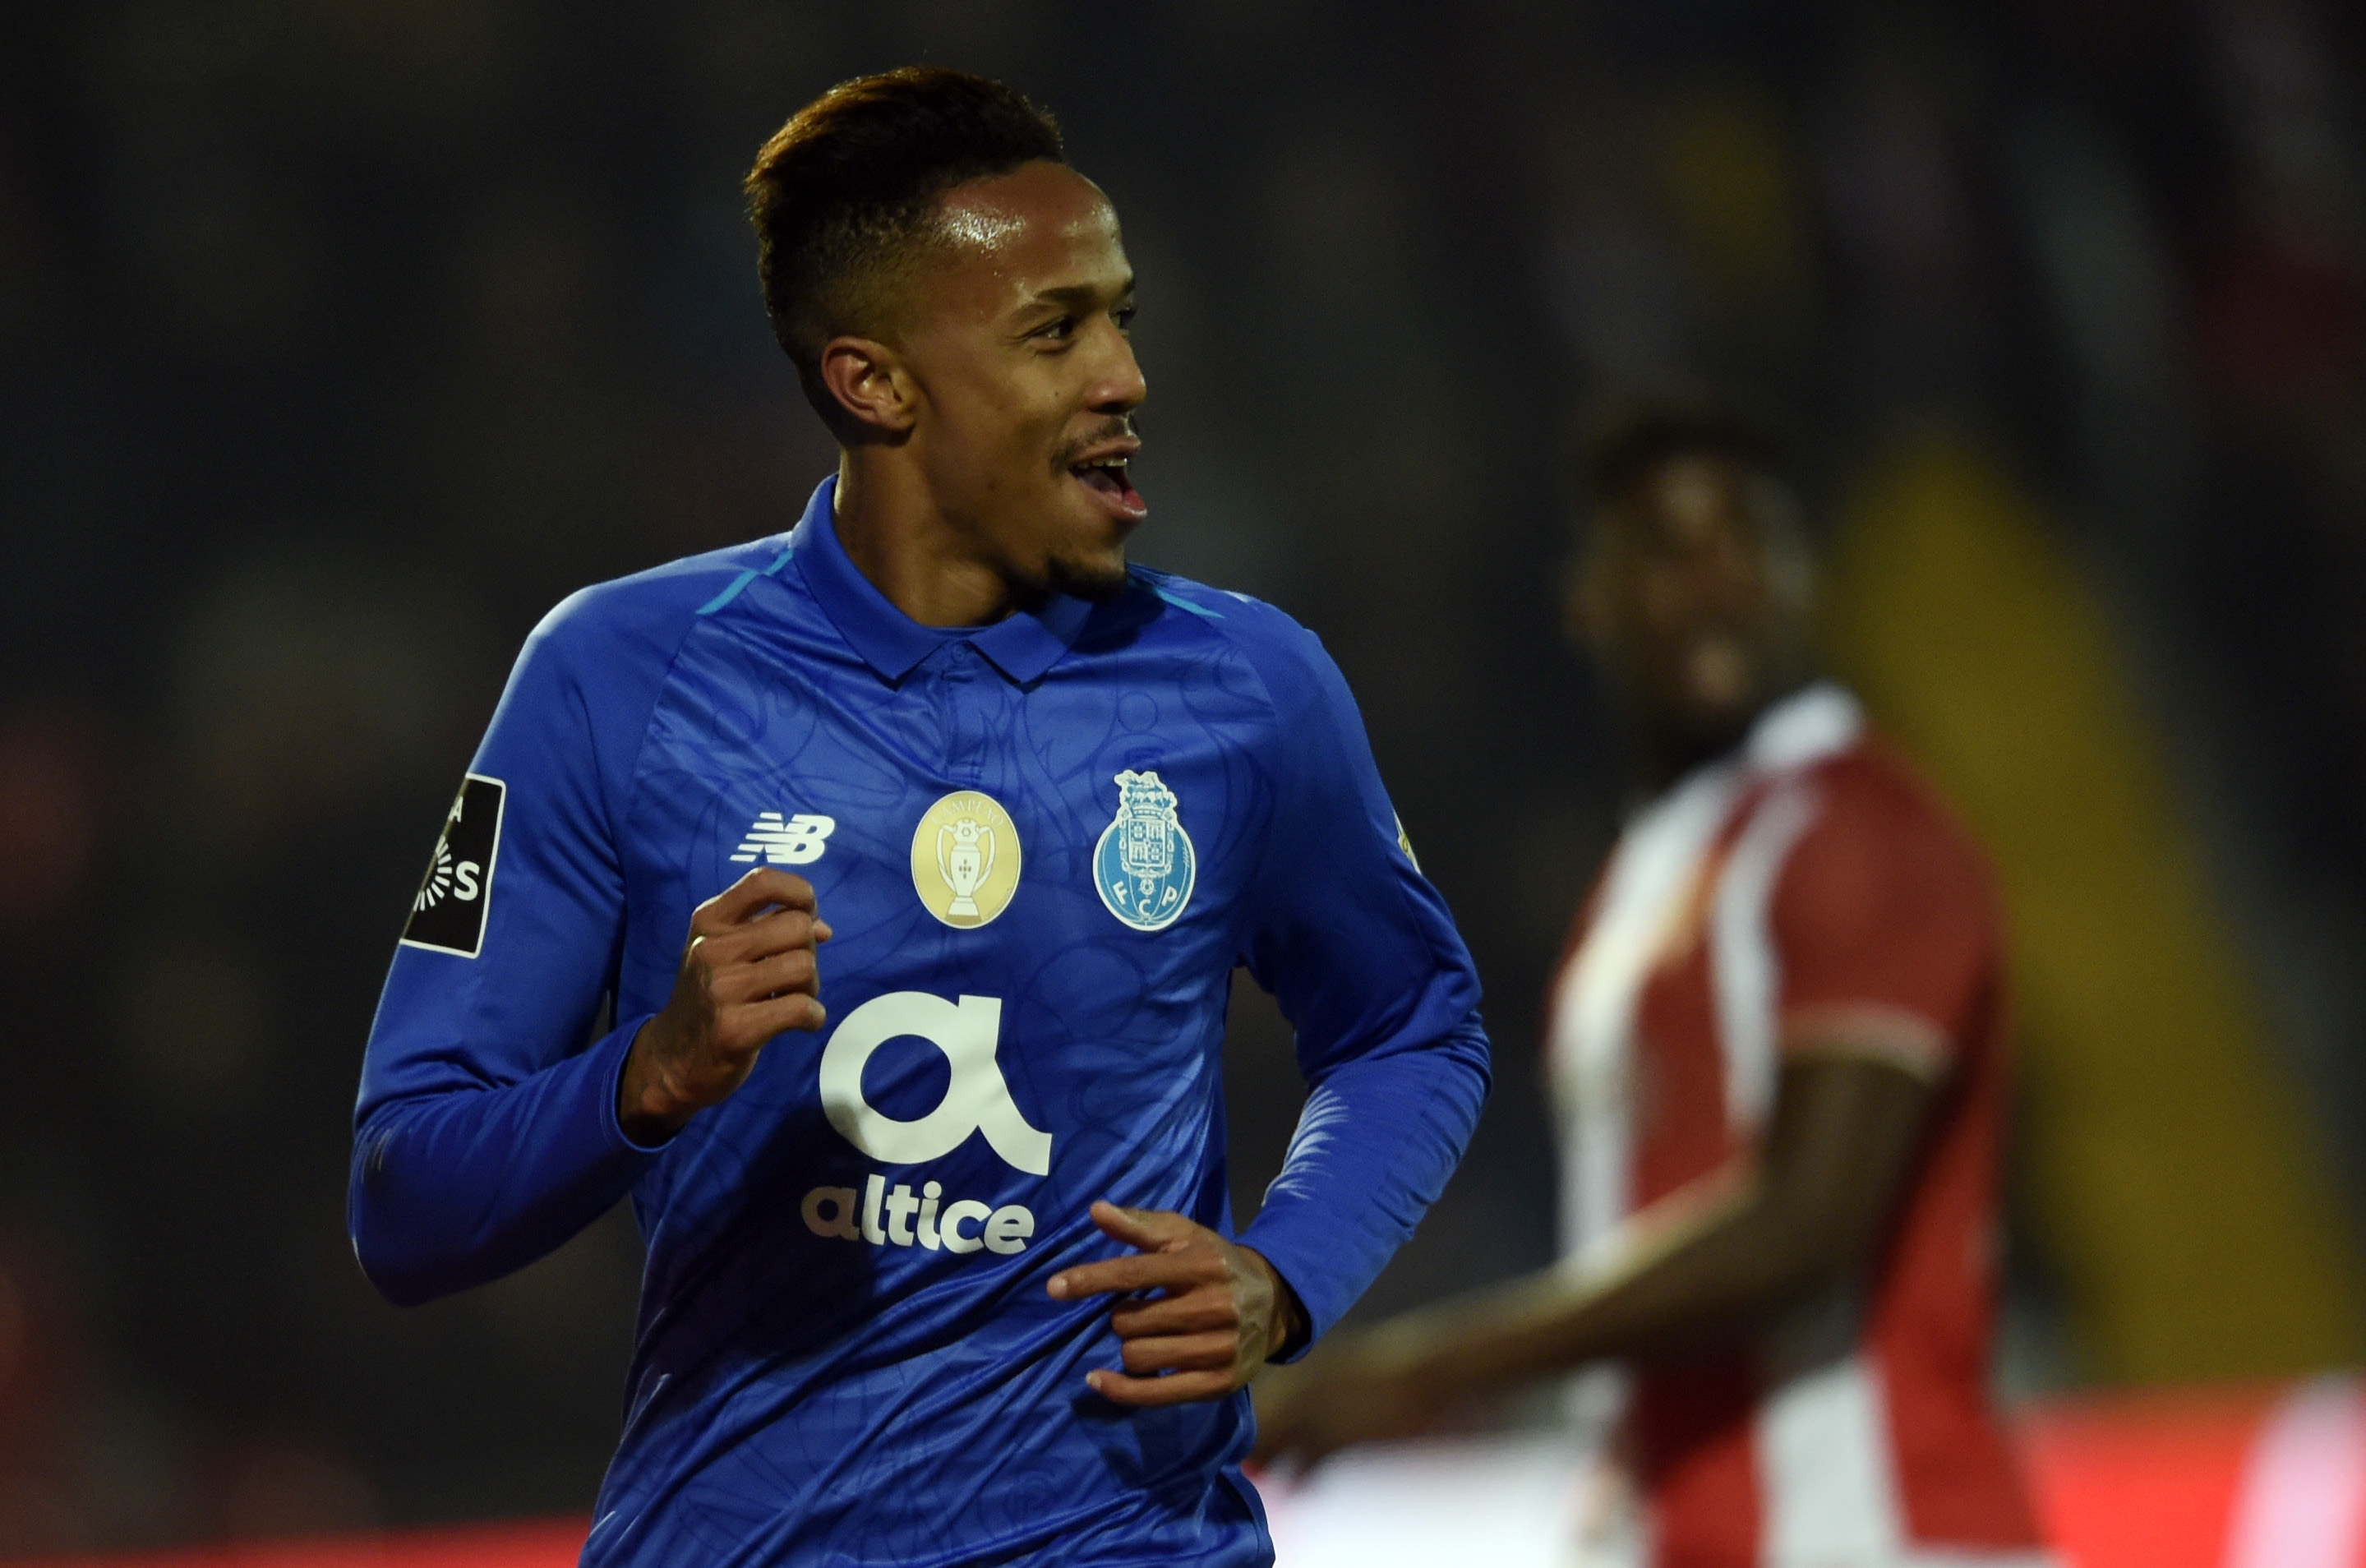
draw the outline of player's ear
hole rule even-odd
[[[819,355],[819,376],[831,395],[856,423],[883,434],[900,435],[909,432],[917,416],[917,387],[894,349],[881,341],[842,334],[827,342]]]

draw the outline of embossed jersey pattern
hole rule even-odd
[[[834,537],[826,483],[794,533],[586,591],[555,611],[523,653],[474,770],[507,781],[499,888],[474,958],[411,946],[399,950],[370,1043],[357,1117],[352,1223],[363,1266],[397,1300],[422,1300],[495,1277],[549,1249],[629,1191],[649,1251],[622,1442],[598,1502],[587,1564],[1263,1563],[1271,1557],[1257,1501],[1236,1467],[1250,1440],[1247,1399],[1131,1413],[1091,1395],[1083,1374],[1119,1359],[1103,1303],[1054,1303],[1043,1285],[1057,1269],[1121,1252],[1089,1222],[1094,1200],[1181,1212],[1226,1229],[1220,1051],[1232,972],[1245,963],[1295,1021],[1311,1127],[1245,1238],[1267,1252],[1324,1329],[1361,1292],[1444,1183],[1486,1087],[1475,977],[1441,901],[1411,863],[1345,686],[1313,637],[1264,604],[1144,571],[1110,604],[1065,600],[983,629],[930,630],[904,618],[851,567]],[[666,1001],[692,909],[759,865],[807,877],[835,933],[818,957],[828,1026],[772,1040],[744,1085],[659,1150],[635,1147],[615,1122],[615,1080],[635,1030]],[[585,1045],[611,993],[615,1029]]]

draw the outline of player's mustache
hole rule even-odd
[[[1097,446],[1115,439],[1141,437],[1132,417],[1117,418],[1063,445],[1055,457],[1055,467],[1064,471],[1082,455]]]

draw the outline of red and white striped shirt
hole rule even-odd
[[[1548,1040],[1563,1152],[1565,1249],[1574,1270],[1614,1267],[1641,1229],[1715,1191],[1752,1156],[1787,1053],[1838,1048],[1875,1054],[1940,1085],[1922,1145],[1870,1278],[1799,1311],[1744,1348],[1638,1366],[1624,1375],[1617,1444],[1628,1505],[1597,1512],[1587,1560],[1678,1568],[1988,1568],[2047,1562],[2003,1432],[1985,1393],[1993,1303],[1993,1207],[2006,1079],[2000,919],[1983,857],[1898,761],[1866,739],[1857,704],[1839,688],[1819,684],[1770,708],[1737,753],[1692,773],[1644,809],[1626,829],[1583,911],[1554,988]]]

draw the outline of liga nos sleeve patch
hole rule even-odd
[[[471,773],[466,775],[434,850],[401,939],[403,944],[473,959],[479,953],[485,931],[505,798],[504,781]]]

